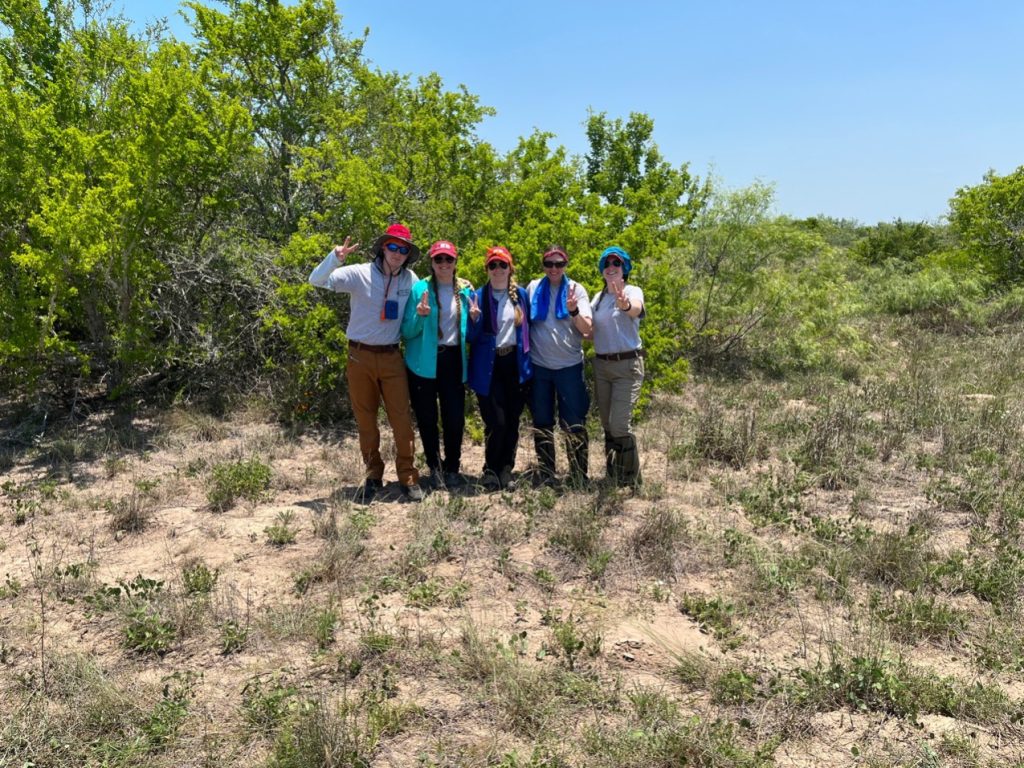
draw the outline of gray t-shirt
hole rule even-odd
[[[459,319],[454,300],[454,289],[452,284],[442,284],[437,285],[439,304],[439,319],[441,335],[438,343],[445,346],[453,346],[458,344],[458,329]]]
[[[593,318],[593,341],[595,354],[615,354],[642,348],[639,332],[640,317],[633,318],[618,309],[613,294],[603,291],[596,295]],[[633,303],[643,303],[643,291],[639,287],[627,284],[624,288],[625,296]]]
[[[333,249],[309,276],[310,284],[337,292],[349,293],[351,297],[350,315],[346,331],[349,340],[376,345],[398,344],[405,305],[409,298],[412,284],[418,279],[410,269],[404,269],[396,276],[385,275],[376,262],[341,266]],[[397,310],[393,319],[382,319],[386,300],[397,301]]]
[[[532,320],[530,328],[530,358],[532,363],[553,370],[566,368],[583,362],[582,334],[576,329],[572,316],[561,319],[556,317],[557,290],[552,287],[547,316],[542,320]],[[577,308],[583,317],[592,317],[592,311],[586,291],[581,284],[569,280],[569,290],[573,291],[578,303]],[[540,278],[530,283],[527,290],[531,306],[534,294],[540,283]]]
[[[496,305],[497,330],[496,335],[496,347],[500,348],[516,345],[515,320],[515,308],[508,298],[508,291],[492,289],[492,295]]]

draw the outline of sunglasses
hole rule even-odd
[[[553,268],[557,269],[561,269],[566,267],[567,262],[562,260],[553,261],[551,260],[544,260],[543,263],[544,268],[552,269]]]
[[[410,251],[410,247],[406,245],[402,245],[392,242],[388,242],[385,246],[387,250],[393,252],[397,252],[403,255],[407,255]]]
[[[623,264],[622,260],[615,258],[609,258],[606,263],[606,267],[621,267]]]
[[[493,261],[487,264],[487,269],[491,271],[498,269],[506,270],[509,266],[507,263],[499,261]]]
[[[455,257],[448,255],[435,255],[432,259],[435,264],[451,264],[456,261]]]

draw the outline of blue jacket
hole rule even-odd
[[[411,293],[405,307],[400,333],[405,340],[405,362],[409,369],[418,376],[429,379],[437,378],[438,327],[439,317],[436,299],[429,287],[429,278],[423,278],[412,286]],[[461,310],[460,317],[460,337],[462,341],[462,382],[467,380],[467,345],[469,305],[473,290],[471,284],[465,280],[458,278]],[[420,316],[415,309],[426,291],[431,312],[428,316]]]
[[[477,321],[469,321],[468,340],[470,345],[468,382],[471,389],[479,395],[485,396],[489,394],[496,356],[496,334],[487,332],[483,312]],[[523,324],[516,328],[516,353],[519,370],[519,383],[524,383],[532,378],[533,372],[529,356],[529,301],[525,288],[517,287],[520,307],[523,313]],[[484,308],[484,293],[489,285],[485,284],[475,292],[478,306]]]

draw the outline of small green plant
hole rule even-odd
[[[242,708],[245,721],[251,731],[264,734],[270,734],[277,730],[289,713],[296,705],[297,689],[291,685],[285,685],[276,677],[267,683],[255,677],[244,685],[242,692]]]
[[[130,649],[141,654],[150,654],[163,655],[170,650],[176,638],[173,624],[158,614],[144,607],[139,607],[131,612],[128,616],[124,632],[125,645]]]
[[[555,577],[549,570],[541,568],[535,571],[533,575],[539,587],[545,591],[549,592],[553,591],[556,583]]]
[[[226,462],[215,464],[212,469],[207,496],[211,509],[220,513],[232,507],[239,498],[243,498],[254,503],[259,502],[270,487],[271,475],[271,468],[254,457],[245,461]]]
[[[182,580],[185,592],[189,595],[208,595],[214,590],[219,576],[219,569],[210,570],[205,563],[199,561],[185,567],[182,572]]]
[[[142,724],[142,731],[148,739],[150,751],[158,751],[169,745],[173,740],[188,714],[190,700],[195,697],[194,688],[198,678],[191,672],[176,672],[163,679],[162,696]]]
[[[891,631],[896,638],[905,642],[916,642],[922,639],[941,642],[954,642],[965,636],[971,619],[969,612],[954,608],[937,601],[935,596],[912,595],[899,597],[884,603],[875,599],[875,613],[889,625]]]
[[[712,686],[712,698],[717,704],[736,705],[750,703],[756,699],[756,693],[757,677],[749,673],[745,668],[733,667],[722,671],[714,680]]]
[[[294,518],[294,513],[290,510],[283,510],[277,513],[275,524],[264,529],[267,536],[267,541],[271,546],[280,547],[295,543],[296,539],[296,531],[289,526]]]
[[[11,597],[16,597],[22,592],[23,586],[18,578],[8,573],[5,576],[4,586],[0,587],[0,599]]]
[[[249,633],[246,627],[242,626],[236,620],[229,620],[220,625],[220,645],[222,655],[229,655],[237,653],[243,649],[248,641]]]
[[[463,581],[459,581],[446,590],[443,596],[443,601],[446,606],[454,608],[463,606],[468,598],[470,588],[469,584]]]
[[[801,495],[805,488],[801,478],[797,476],[787,477],[779,473],[772,471],[766,473],[758,473],[752,486],[743,489],[727,499],[739,503],[744,512],[754,525],[758,527],[769,525],[799,526],[802,509]]]
[[[700,595],[693,595],[687,594],[680,599],[679,610],[697,622],[702,632],[711,634],[727,648],[732,649],[737,647],[742,643],[744,638],[739,632],[734,621],[736,610],[733,604],[726,601],[719,597],[708,598]]]
[[[543,623],[549,624],[554,642],[553,646],[545,646],[566,660],[567,667],[571,671],[575,670],[580,653],[585,653],[590,656],[600,655],[602,642],[601,636],[583,629],[571,615],[563,621],[558,615],[549,613],[542,619]]]
[[[406,594],[407,603],[411,606],[421,608],[429,608],[435,606],[440,603],[443,589],[442,585],[434,580],[430,579],[411,586]]]

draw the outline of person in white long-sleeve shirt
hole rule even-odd
[[[347,372],[349,393],[359,432],[360,447],[366,474],[356,500],[369,503],[383,484],[384,465],[380,452],[380,433],[376,419],[382,401],[393,433],[396,447],[396,472],[404,494],[409,500],[420,501],[423,497],[415,464],[415,444],[407,376],[398,343],[405,306],[417,277],[409,268],[420,256],[420,250],[412,243],[409,228],[393,223],[374,243],[371,249],[373,260],[368,263],[345,265],[346,258],[360,247],[347,237],[342,245],[337,245],[311,273],[309,280],[315,286],[349,294],[351,298],[350,318],[345,331],[349,341]]]

